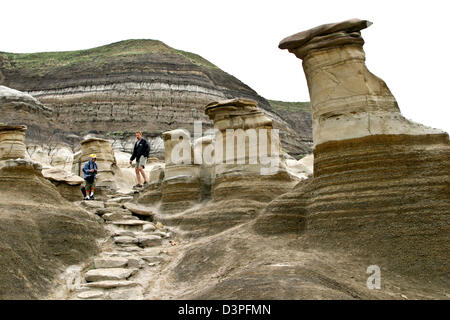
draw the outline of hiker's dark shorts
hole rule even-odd
[[[88,190],[92,190],[90,189],[95,188],[96,184],[96,180],[95,178],[92,182],[88,182],[85,178],[84,183],[85,181],[85,189]]]

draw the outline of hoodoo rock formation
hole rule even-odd
[[[41,97],[54,108],[53,115],[70,130],[92,130],[75,156],[73,171],[77,175],[91,152],[96,154],[99,167],[98,185],[108,191],[93,201],[67,201],[77,190],[61,189],[59,183],[82,183],[60,169],[46,168],[43,176],[39,164],[23,159],[25,128],[10,123],[0,126],[0,269],[0,298],[125,299],[448,299],[450,184],[450,147],[448,133],[411,122],[402,116],[396,101],[386,84],[366,68],[361,31],[372,23],[354,19],[322,26],[287,37],[278,45],[302,59],[311,98],[314,154],[297,160],[281,150],[286,149],[305,155],[304,143],[293,147],[297,138],[286,141],[287,128],[278,133],[279,121],[256,93],[198,56],[174,50],[159,42],[141,42],[141,49],[132,42],[124,42],[77,53],[51,54],[51,72],[31,55],[0,54],[1,80]],[[122,125],[132,130],[138,128],[162,137],[153,139],[154,146],[164,143],[165,163],[151,157],[147,162],[148,184],[130,190],[135,181],[134,168],[129,166],[129,148],[134,142],[130,135],[114,147],[121,150],[116,157],[109,141],[92,137],[107,131],[122,129]],[[192,136],[193,119],[210,121],[205,136]],[[378,277],[381,290],[372,289],[370,280]],[[116,188],[121,176],[127,188]],[[279,101],[271,101],[281,108],[288,106]],[[305,106],[296,104],[297,111]]]
[[[165,175],[162,187],[162,209],[171,204],[172,216],[161,215],[157,217],[165,224],[180,227],[180,235],[188,237],[198,237],[217,233],[255,218],[258,212],[270,201],[279,195],[289,191],[299,179],[287,173],[284,159],[281,153],[279,138],[272,125],[272,120],[265,115],[254,100],[240,98],[210,103],[205,108],[205,112],[214,122],[215,138],[208,136],[200,138],[191,143],[189,132],[182,130],[175,130],[164,134],[166,155]],[[185,163],[173,164],[174,158]],[[200,207],[194,205],[204,201]],[[189,206],[194,208],[185,211]]]
[[[25,134],[27,127],[22,125],[20,126],[9,126],[0,124],[0,160],[17,159],[17,158],[24,159],[25,157],[25,146],[24,142],[25,138]]]
[[[86,161],[88,161],[90,154],[96,154],[97,158],[96,160],[98,168],[98,178],[96,183],[97,187],[107,190],[113,190],[117,188],[115,175],[120,175],[120,170],[116,164],[116,160],[114,155],[114,151],[107,140],[96,138],[89,138],[81,142],[81,150],[75,154],[72,168],[72,172],[77,175],[83,176],[83,167]]]
[[[26,54],[0,53],[0,74],[4,75],[1,84],[26,92],[37,98],[52,110],[55,121],[62,124],[64,130],[76,133],[82,136],[92,131],[104,134],[126,129],[130,132],[143,129],[148,135],[158,139],[161,133],[173,129],[184,128],[192,132],[194,121],[199,120],[211,127],[213,125],[203,113],[203,106],[213,101],[237,97],[245,97],[258,101],[260,106],[274,121],[276,127],[281,129],[280,135],[287,150],[295,156],[310,153],[310,138],[309,129],[298,133],[270,106],[269,102],[239,80],[223,71],[208,61],[195,54],[174,49],[159,41],[151,40],[127,40],[96,48],[78,51]]]
[[[53,110],[39,102],[38,100],[29,94],[0,85],[0,112],[1,116],[0,121],[10,125],[20,125],[25,123],[28,127],[27,132],[27,139],[33,141],[43,141],[42,139],[48,140],[49,138],[53,136],[55,129],[58,130],[59,126],[52,121],[53,114]]]
[[[42,170],[42,175],[47,179],[54,184],[58,191],[66,200],[71,201],[75,201],[79,200],[80,196],[80,187],[83,183],[84,179],[76,175],[70,173],[60,168],[55,167],[51,168],[46,168]]]
[[[326,25],[296,34],[281,41],[279,48],[288,50],[304,61],[303,65],[309,88],[313,113],[314,165],[314,177],[306,183],[299,184],[293,191],[278,198],[272,202],[256,224],[256,230],[267,231],[266,225],[285,216],[286,226],[278,224],[276,232],[292,232],[304,235],[304,242],[320,248],[364,257],[402,275],[438,282],[445,278],[448,271],[448,227],[450,220],[450,150],[448,134],[439,130],[426,127],[407,120],[401,115],[395,99],[384,82],[367,70],[360,31],[370,25],[368,21],[355,19]]]
[[[167,213],[170,212],[181,212],[197,203],[201,200],[200,166],[194,163],[193,154],[193,147],[190,138],[189,132],[181,129],[177,129],[163,133],[165,153],[165,167],[164,178],[162,182],[162,211]]]
[[[292,177],[287,174],[285,160],[281,154],[281,146],[277,131],[273,128],[271,119],[267,117],[257,105],[256,101],[245,99],[233,99],[208,104],[205,108],[205,113],[214,121],[215,137],[215,149],[214,182],[212,190],[212,196],[215,201],[234,198],[239,199],[248,199],[260,201],[269,201],[279,195],[288,191],[292,186]]]

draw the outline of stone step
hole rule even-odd
[[[102,268],[100,269],[93,269],[88,271],[85,275],[85,280],[88,282],[95,282],[107,280],[124,280],[128,278],[137,272],[137,269],[114,268]]]
[[[124,267],[128,265],[128,260],[127,258],[119,257],[111,257],[107,258],[98,258],[94,259],[94,265],[96,269],[103,268],[117,268]]]
[[[144,250],[144,249],[139,247],[136,245],[121,244],[117,244],[118,248],[117,247],[117,251],[125,253],[138,253]]]
[[[128,230],[114,230],[113,235],[113,237],[122,236],[135,237],[137,236],[137,232],[132,231]]]
[[[106,202],[104,205],[105,208],[121,208],[122,206],[122,204],[121,203],[113,202],[109,202],[111,203]]]
[[[154,235],[159,236],[163,238],[167,238],[171,237],[171,233],[169,232],[165,232],[158,230],[152,232],[150,232],[149,235]]]
[[[132,214],[124,214],[115,212],[113,213],[106,213],[102,215],[102,218],[108,221],[112,221],[129,220],[139,220],[139,218],[131,215]]]
[[[100,209],[105,207],[103,201],[93,200],[85,200],[81,202],[81,205],[89,209]]]
[[[99,290],[87,290],[89,291],[84,291],[78,294],[77,297],[81,299],[96,299],[103,298],[104,296],[104,292]]]
[[[120,287],[131,287],[136,286],[139,284],[136,282],[125,280],[105,280],[103,281],[91,282],[86,284],[87,287],[97,288],[108,289]]]
[[[139,226],[145,225],[151,223],[151,222],[144,221],[140,220],[135,220],[125,219],[127,220],[122,220],[112,221],[111,223],[115,225],[130,226],[136,226],[141,225]]]
[[[154,211],[143,206],[134,204],[135,203],[128,202],[126,203],[124,203],[124,208],[125,208],[131,211],[132,213],[143,216],[152,217],[154,216]]]
[[[145,232],[152,232],[156,230],[156,226],[152,223],[148,223],[150,224],[143,225],[143,227],[142,231]]]
[[[143,289],[140,287],[133,287],[129,288],[122,288],[116,289],[112,291],[108,294],[108,297],[113,300],[141,300],[144,298],[143,293]]]
[[[139,242],[138,239],[130,236],[119,236],[117,237],[113,237],[116,244],[137,244]]]
[[[140,246],[147,247],[151,247],[158,246],[162,245],[162,239],[160,236],[154,235],[141,235],[143,236],[138,236],[138,241]]]
[[[120,203],[127,202],[133,200],[133,197],[131,196],[123,196],[121,197],[113,198],[106,201],[106,203]]]

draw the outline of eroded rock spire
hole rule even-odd
[[[416,135],[442,133],[442,131],[426,127],[408,120],[401,115],[397,102],[384,81],[373,74],[366,67],[363,47],[364,41],[359,31],[373,24],[366,20],[352,19],[342,22],[322,25],[293,35],[282,40],[279,44],[279,48],[288,50],[302,60],[310,95],[313,114],[313,138],[315,146],[330,141],[349,139],[381,134],[399,134]]]

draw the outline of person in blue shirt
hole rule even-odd
[[[98,171],[97,165],[96,162],[96,156],[95,154],[91,154],[88,161],[84,164],[83,170],[85,183],[84,187],[81,189],[84,196],[84,200],[93,200],[94,198],[95,187],[96,175]]]

